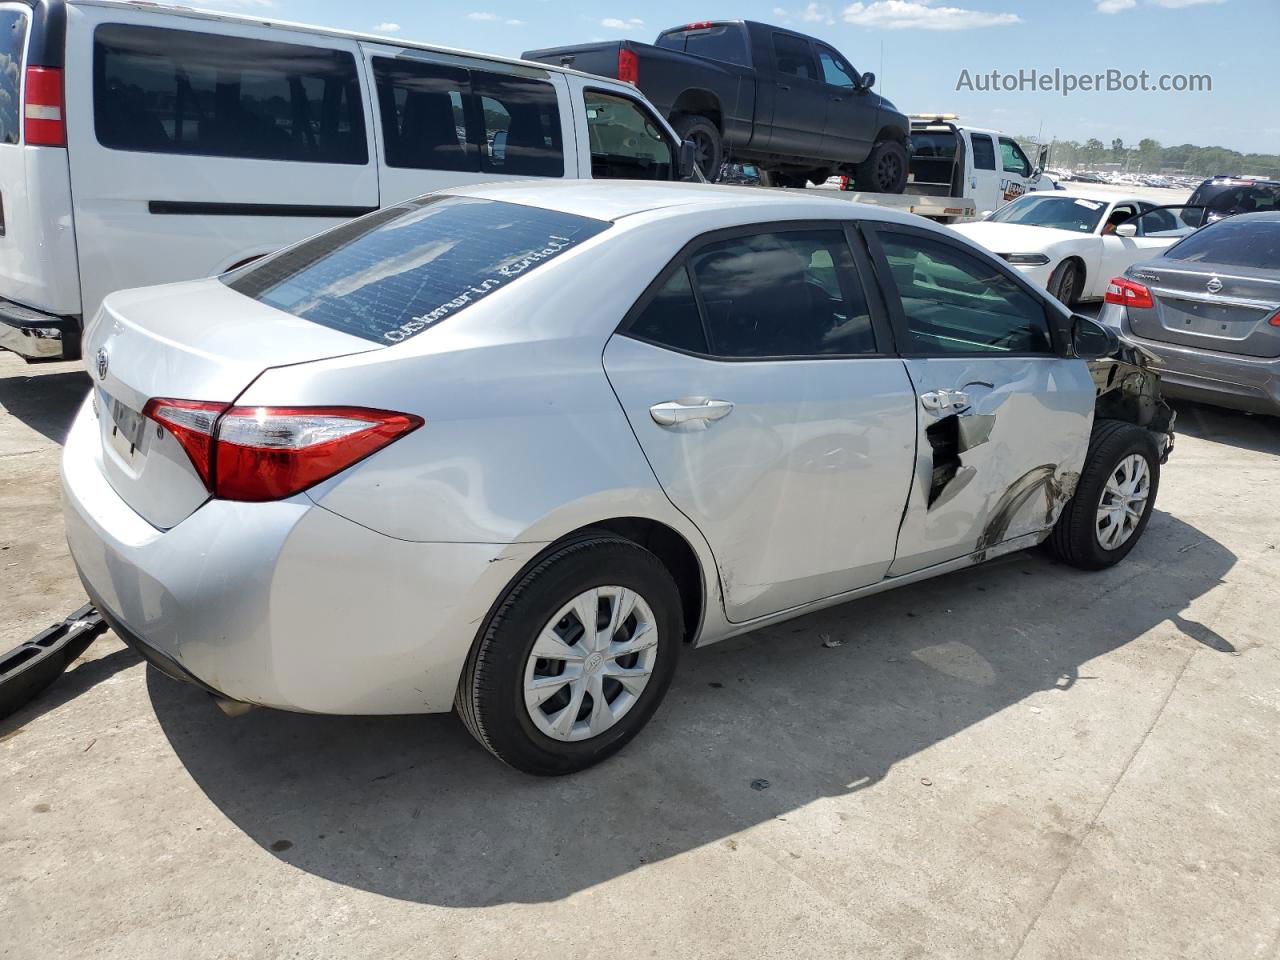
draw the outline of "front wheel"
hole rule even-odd
[[[561,775],[585,769],[620,750],[647,723],[663,699],[674,672],[683,632],[680,598],[673,579],[657,557],[630,540],[603,534],[557,548],[521,577],[507,592],[467,660],[454,702],[467,728],[486,749],[513,767],[535,775]]]
[[[1153,510],[1160,479],[1160,459],[1155,440],[1149,431],[1128,422],[1103,419],[1095,423],[1085,464],[1074,495],[1063,510],[1048,540],[1049,549],[1060,560],[1082,569],[1100,570],[1118,563],[1133,549],[1145,530]]]
[[[1075,306],[1079,298],[1080,292],[1080,269],[1074,261],[1068,260],[1062,263],[1054,270],[1049,279],[1047,286],[1049,292],[1067,307],[1071,308]]]
[[[880,193],[901,194],[905,188],[908,176],[908,158],[905,146],[897,140],[884,140],[876,143],[865,160],[855,166],[855,181],[859,190]]]

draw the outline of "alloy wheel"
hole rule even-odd
[[[1096,516],[1096,535],[1099,543],[1105,550],[1116,550],[1133,536],[1144,515],[1151,488],[1151,473],[1146,459],[1138,454],[1130,454],[1118,463],[1108,478],[1101,497]]]
[[[563,606],[540,630],[529,655],[524,678],[525,707],[539,732],[559,741],[580,741],[599,735],[619,722],[635,705],[652,676],[657,657],[658,631],[653,610],[640,594],[620,586],[601,586],[585,591]]]

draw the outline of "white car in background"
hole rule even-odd
[[[996,254],[1069,307],[1082,300],[1102,299],[1111,278],[1120,274],[1135,263],[1156,256],[1196,228],[1184,219],[1185,206],[1160,206],[1134,196],[1102,197],[1071,191],[1026,195],[1002,207],[983,221],[954,226],[955,230]]]

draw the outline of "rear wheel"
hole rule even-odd
[[[871,192],[899,194],[905,189],[908,173],[908,159],[905,145],[895,140],[884,140],[876,143],[865,160],[855,166],[855,180],[859,190]]]
[[[1070,259],[1060,264],[1051,274],[1047,287],[1050,293],[1066,306],[1074,307],[1079,298],[1081,273],[1077,264]]]
[[[722,138],[714,122],[704,116],[689,114],[679,114],[672,121],[673,127],[682,140],[690,140],[695,145],[695,161],[704,176],[710,183],[718,180],[724,156]]]
[[[504,597],[468,659],[456,696],[456,707],[467,728],[485,748],[512,767],[537,775],[567,774],[591,766],[618,751],[648,722],[663,698],[673,675],[683,632],[679,593],[669,573],[654,555],[628,539],[602,535],[568,544],[554,551],[520,578]]]
[[[1153,509],[1159,484],[1160,466],[1156,442],[1149,431],[1130,423],[1116,420],[1100,420],[1094,426],[1085,465],[1074,495],[1061,514],[1048,540],[1049,549],[1058,559],[1082,569],[1099,570],[1116,564],[1132,550],[1144,532]]]

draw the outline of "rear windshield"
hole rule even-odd
[[[13,10],[0,10],[0,144],[19,144],[21,127],[19,117],[21,75],[27,27],[27,16],[24,12]]]
[[[677,31],[665,33],[658,38],[657,46],[680,51],[723,62],[741,65],[749,65],[744,32],[736,23],[692,30]]]
[[[1280,185],[1268,184],[1211,184],[1199,187],[1188,203],[1206,206],[1211,214],[1229,216],[1241,213],[1268,211],[1280,208]]]
[[[429,196],[379,211],[337,227],[222,278],[239,293],[307,320],[378,343],[394,344],[424,331],[608,228],[608,222],[538,208],[469,197]]]
[[[1166,259],[1275,270],[1280,262],[1280,219],[1231,218],[1222,220],[1203,228],[1179,242],[1165,253]]]

